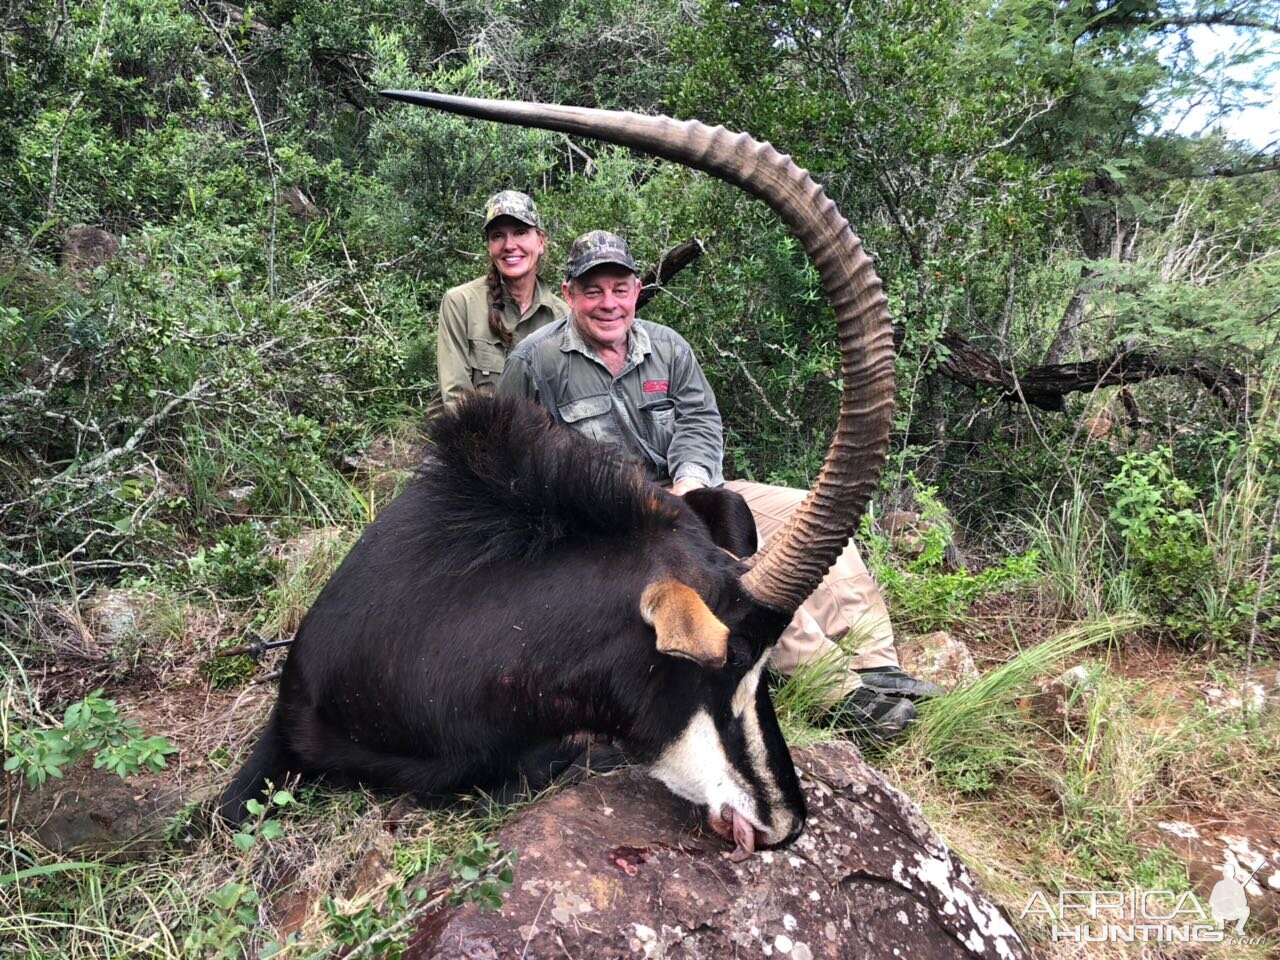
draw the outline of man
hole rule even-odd
[[[592,231],[578,238],[571,248],[562,292],[571,314],[528,337],[510,354],[496,391],[523,396],[545,406],[555,419],[596,440],[616,445],[647,468],[651,478],[681,496],[698,487],[722,485],[723,430],[714,395],[687,342],[668,327],[636,320],[635,309],[641,287],[637,267],[623,238],[605,231]],[[841,657],[835,641],[851,631],[863,642],[832,690],[843,699],[835,717],[881,739],[900,733],[917,714],[912,701],[938,694],[941,688],[909,677],[898,668],[892,632],[883,601],[851,541],[815,592],[801,607],[780,640],[771,663],[785,674],[825,656]],[[806,492],[737,481],[724,486],[743,495],[751,508],[763,543],[775,535],[804,497]]]

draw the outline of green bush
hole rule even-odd
[[[1035,551],[1006,557],[977,573],[947,567],[947,552],[953,544],[954,534],[946,508],[938,498],[937,488],[923,485],[911,474],[906,479],[912,487],[920,510],[918,554],[910,558],[896,555],[891,537],[877,529],[871,513],[864,517],[861,534],[866,550],[866,564],[884,593],[895,624],[914,632],[946,629],[980,599],[1033,579],[1039,573],[1039,554]]]
[[[209,589],[216,595],[237,599],[252,599],[273,586],[284,567],[283,562],[270,554],[270,545],[264,525],[256,521],[247,521],[218,531],[215,542],[210,547],[200,546],[195,555],[187,559],[187,575],[191,584]]]
[[[158,771],[165,767],[165,758],[177,751],[166,739],[156,736],[145,736],[136,720],[122,717],[115,701],[103,698],[103,690],[99,689],[67,708],[62,724],[55,728],[18,727],[11,736],[7,748],[9,756],[4,765],[5,772],[24,776],[31,786],[38,787],[51,778],[61,778],[65,768],[75,764],[82,756],[93,755],[95,768],[104,768],[122,778],[145,770]]]
[[[1231,562],[1252,547],[1251,540],[1267,535],[1265,530],[1216,529],[1210,518],[1223,510],[1236,495],[1232,487],[1221,487],[1207,504],[1200,501],[1195,490],[1174,472],[1171,449],[1161,448],[1150,452],[1127,454],[1120,459],[1118,470],[1104,488],[1109,497],[1109,516],[1125,567],[1117,574],[1128,579],[1144,610],[1176,639],[1191,646],[1229,647],[1243,641],[1259,613],[1274,610],[1276,596],[1258,581],[1252,565]],[[1241,543],[1222,542],[1237,537]],[[1263,615],[1264,627],[1270,617]]]

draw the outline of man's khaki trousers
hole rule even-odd
[[[812,595],[802,605],[782,635],[770,664],[784,674],[791,674],[798,666],[826,658],[847,660],[841,677],[831,691],[832,696],[844,696],[860,685],[854,669],[899,666],[887,606],[851,539]],[[723,486],[743,496],[754,516],[762,548],[776,535],[807,495],[807,491],[742,481],[729,481]],[[832,642],[850,635],[843,648]],[[858,651],[852,656],[846,656],[845,649]]]

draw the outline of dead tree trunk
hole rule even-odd
[[[640,309],[662,289],[674,276],[701,256],[706,251],[701,242],[694,237],[671,248],[663,253],[657,265],[646,272],[642,279],[642,290],[639,296],[636,309]]]
[[[1175,376],[1189,377],[1199,382],[1230,410],[1240,410],[1247,393],[1247,380],[1242,373],[1230,366],[1196,358],[1180,361],[1166,360],[1142,351],[1125,352],[1101,359],[1036,367],[1019,374],[999,358],[954,334],[946,334],[937,341],[942,349],[937,369],[948,378],[966,386],[999,389],[1004,398],[1053,412],[1065,412],[1065,395],[1075,392],[1087,392],[1103,387],[1129,385],[1160,377]]]

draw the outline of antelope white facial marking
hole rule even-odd
[[[730,705],[735,718],[741,718],[748,707],[754,707],[756,693],[764,667],[772,651],[772,647],[765,651],[757,662],[743,677],[735,691]]]
[[[732,705],[733,713],[741,722],[748,759],[757,778],[764,786],[772,817],[766,831],[769,840],[788,835],[794,825],[794,819],[788,814],[783,796],[775,775],[769,764],[768,755],[756,708],[756,696],[765,666],[772,652],[772,647],[766,649],[757,662],[743,678],[734,694]]]
[[[771,650],[766,650],[738,684],[730,704],[733,717],[740,724],[750,773],[762,785],[769,808],[768,822],[756,803],[746,777],[734,769],[715,723],[705,709],[696,712],[685,730],[649,768],[652,775],[679,796],[706,806],[726,819],[723,812],[726,805],[760,831],[763,843],[777,842],[791,833],[795,825],[794,818],[788,813],[776,773],[770,767],[768,754],[755,704],[758,687]]]
[[[711,811],[719,811],[726,805],[737,811],[757,828],[763,828],[756,806],[745,783],[732,767],[712,718],[704,708],[694,714],[685,730],[649,768],[649,772],[675,794],[696,803],[706,805]]]

